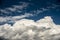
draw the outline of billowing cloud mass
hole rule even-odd
[[[55,24],[50,16],[46,16],[48,17],[45,17],[41,19],[36,21],[27,19],[22,19],[18,21],[17,20],[13,26],[12,26],[8,24],[1,25],[0,28],[0,40],[60,40],[60,25],[57,25]]]

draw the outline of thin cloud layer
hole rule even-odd
[[[19,2],[20,3],[20,5],[14,5],[12,7],[6,8],[5,9],[0,9],[1,12],[0,15],[4,15],[0,17],[0,22],[1,24],[5,22],[7,23],[11,21],[16,21],[16,20],[22,19],[22,18],[25,18],[25,17],[31,17],[31,16],[35,16],[41,13],[43,13],[44,11],[47,11],[50,10],[50,8],[55,8],[58,7],[59,5],[55,5],[54,3],[53,5],[45,8],[40,8],[40,10],[38,9],[37,10],[33,10],[33,11],[27,13],[27,12],[25,12],[23,11],[23,9],[26,9],[31,4],[26,2]],[[17,15],[12,17],[12,15]],[[8,14],[9,16],[7,16]],[[24,13],[21,12],[24,12]],[[27,11],[25,10],[25,11]],[[25,14],[23,15],[23,14]],[[18,14],[19,14],[19,15]],[[3,17],[4,16],[4,17]]]
[[[12,13],[13,15],[13,12],[21,13],[23,9],[25,9],[29,4],[30,3],[23,2],[19,2],[19,5],[12,5],[11,7],[3,9],[0,9],[2,15],[3,13],[6,14],[11,14]]]
[[[48,17],[45,17],[42,19],[36,21],[27,19],[22,19],[18,21],[15,21],[15,24],[12,26],[8,24],[1,25],[0,28],[0,39],[5,40],[59,40],[60,38],[60,25],[57,25],[55,24],[50,16],[46,16]]]
[[[5,22],[9,22],[10,19],[10,21],[14,21],[14,22],[23,18],[32,16],[34,15],[30,14],[25,13],[24,15],[15,16],[11,17],[13,16],[5,17],[0,17],[0,21],[1,23]]]
[[[0,9],[0,11],[1,13],[0,14],[2,16],[4,15],[4,16],[8,16],[9,15],[9,16],[15,15],[16,14],[17,15],[17,14],[20,14],[27,11],[29,7],[32,7],[33,5],[32,5],[33,3],[29,3],[29,2],[19,2],[19,4],[18,5],[13,5],[12,6],[4,9]],[[50,9],[55,9],[57,7],[60,6],[60,5],[52,4],[51,5],[44,8],[44,7],[38,9],[37,7],[36,10],[32,10],[32,14],[33,14],[33,11],[35,13],[36,16],[37,14],[45,12],[46,11],[50,10]],[[16,13],[18,13],[16,14]]]

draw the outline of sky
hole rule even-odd
[[[0,0],[0,24],[10,23],[13,24],[14,22],[14,20],[18,20],[26,18],[27,19],[31,19],[36,21],[46,16],[51,16],[56,24],[60,24],[60,0]],[[18,16],[18,17],[17,18],[17,16]],[[20,16],[21,16],[21,17],[20,18]]]
[[[60,40],[60,0],[0,0],[0,40]]]

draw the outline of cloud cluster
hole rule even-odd
[[[46,16],[48,17],[45,17],[42,19],[36,21],[27,19],[22,19],[18,21],[17,20],[13,26],[12,26],[8,24],[5,24],[0,26],[0,39],[3,40],[59,40],[60,38],[60,25],[56,25],[53,21],[50,16]]]

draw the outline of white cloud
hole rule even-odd
[[[20,2],[19,1],[20,5],[11,5],[13,6],[8,8],[2,9],[0,9],[1,13],[11,14],[12,13],[13,15],[13,11],[15,14],[15,12],[20,13],[22,13],[24,8],[25,9],[28,7],[30,7],[28,6],[32,4],[30,3],[24,2]],[[33,10],[31,13],[33,14],[34,11],[35,14],[34,15],[36,15],[42,13],[46,11],[49,11],[50,9],[54,9],[59,6],[60,6],[60,5],[52,4],[52,5],[45,8],[44,7],[36,10]]]
[[[35,14],[36,15],[44,12],[50,10],[45,8],[44,8],[40,8],[43,10],[39,10],[39,9],[33,11]]]
[[[29,3],[23,2],[19,2],[19,5],[14,5],[10,7],[4,9],[0,9],[1,13],[5,13],[8,14],[14,12],[22,11],[24,9],[29,5]]]
[[[33,14],[27,13],[23,14],[25,15],[15,16],[11,18],[14,19],[19,19],[27,17],[33,16]]]
[[[13,16],[5,17],[0,17],[0,22],[3,23],[1,22],[6,22],[10,20],[12,21],[16,21],[23,18],[33,16],[32,14],[26,13],[23,15],[15,16],[11,17]]]
[[[22,19],[18,21],[16,21],[16,23],[12,26],[8,25],[10,24],[5,24],[0,26],[0,37],[5,39],[12,40],[56,40],[60,39],[60,25],[56,25],[53,21],[50,16],[46,16],[48,17],[45,17],[42,19],[36,21],[36,22],[33,20],[26,19]]]
[[[42,13],[46,11],[49,11],[50,9],[54,9],[60,6],[60,5],[52,4],[52,5],[45,8],[41,8],[36,10],[31,11],[35,13],[35,15]]]

